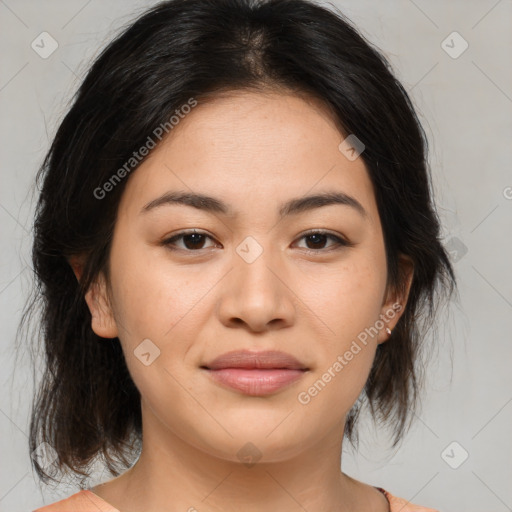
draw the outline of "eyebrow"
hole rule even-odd
[[[280,206],[279,211],[279,216],[281,219],[287,216],[294,215],[317,208],[334,204],[348,206],[358,212],[363,218],[368,219],[369,217],[367,212],[359,201],[353,197],[342,192],[336,191],[331,191],[312,195],[299,197],[290,200]],[[223,215],[236,218],[236,214],[232,208],[221,200],[207,195],[202,194],[174,191],[170,191],[149,202],[142,208],[141,213],[145,213],[165,205],[171,205],[176,204],[189,206],[204,211]]]

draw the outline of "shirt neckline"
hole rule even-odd
[[[105,509],[100,512],[121,512],[99,496],[90,489],[85,489],[80,492],[84,493],[97,505],[103,505],[109,508]],[[388,512],[391,512],[391,506],[388,495],[387,491],[381,487],[373,486],[376,489],[382,493],[386,499],[388,503]]]
[[[120,511],[91,490],[89,489],[83,489],[81,492],[97,506],[100,507],[101,512],[120,512]]]

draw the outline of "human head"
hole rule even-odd
[[[111,43],[96,60],[78,92],[73,105],[61,125],[39,175],[42,186],[35,227],[34,268],[40,283],[44,308],[42,325],[48,365],[31,424],[31,449],[44,439],[56,449],[65,465],[78,469],[95,454],[121,456],[124,442],[141,434],[140,395],[130,376],[119,343],[99,338],[91,328],[91,313],[84,296],[101,274],[109,281],[109,258],[119,206],[128,183],[146,159],[138,160],[114,186],[112,178],[155,133],[155,129],[170,123],[193,98],[200,107],[229,92],[284,92],[316,99],[340,129],[340,140],[353,133],[366,146],[360,156],[371,179],[383,234],[389,291],[403,292],[408,287],[399,256],[407,255],[415,266],[406,307],[389,341],[378,346],[364,392],[375,416],[390,421],[397,441],[403,433],[418,394],[417,359],[427,324],[418,324],[421,310],[432,319],[436,285],[454,278],[450,263],[439,239],[439,224],[431,197],[425,136],[406,92],[390,71],[385,59],[342,18],[317,5],[301,0],[261,2],[226,0],[215,2],[178,0],[157,5]],[[354,437],[357,408],[348,416],[344,431],[349,438]],[[76,258],[83,262],[78,283],[70,264]],[[78,430],[83,441],[75,443]]]

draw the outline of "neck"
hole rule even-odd
[[[244,463],[244,456],[260,453],[245,442],[233,443],[242,449],[234,449],[231,459],[226,458],[225,453],[215,453],[215,448],[210,446],[193,446],[163,426],[155,416],[144,414],[143,446],[138,462],[121,476],[95,488],[94,492],[122,512],[172,512],[176,511],[201,512],[233,512],[241,510],[248,512],[259,512],[263,510],[342,512],[364,510],[367,504],[378,503],[381,508],[375,507],[370,510],[387,510],[387,501],[378,491],[345,475],[340,469],[343,425],[339,425],[309,446],[296,447],[292,455],[287,454],[280,460],[278,455],[274,456],[271,462]]]

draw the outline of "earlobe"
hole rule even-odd
[[[114,338],[118,336],[118,332],[117,327],[108,295],[107,290],[107,284],[103,274],[100,274],[93,284],[92,283],[85,295],[85,299],[89,308],[92,317],[91,326],[94,332],[99,336],[105,338]]]

